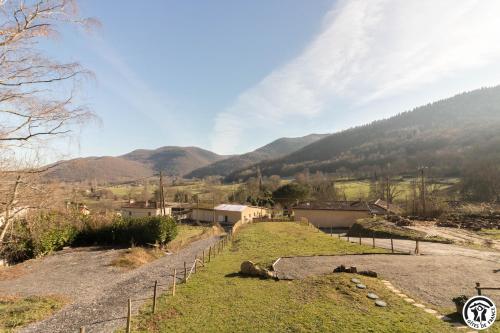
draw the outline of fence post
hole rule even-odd
[[[198,272],[197,271],[197,256],[195,256],[194,263],[194,273]]]
[[[363,238],[359,237],[359,245],[363,244],[362,243],[362,239]]]
[[[209,248],[208,257],[208,261],[210,264],[211,258],[211,246]]]
[[[157,293],[157,286],[158,282],[156,279],[155,281],[154,287],[153,300],[152,313],[154,314],[156,309]]]
[[[480,283],[478,282],[476,282],[476,287],[477,293],[478,295],[482,295],[481,289],[480,287]]]
[[[205,264],[205,253],[203,249],[202,254],[202,261],[204,267]]]
[[[372,248],[375,248],[375,238],[373,233],[372,236]]]
[[[330,229],[330,236],[333,237],[333,224]]]
[[[187,270],[186,263],[184,260],[184,283],[187,283]]]
[[[80,328],[80,333],[85,333],[85,327],[83,326],[81,327]]]
[[[391,239],[391,249],[392,253],[394,253],[394,249],[393,238],[391,237],[390,241]]]
[[[341,239],[341,234],[339,232],[338,236],[338,239]]]
[[[173,281],[172,296],[175,296],[176,288],[176,284],[177,278],[176,276],[177,272],[175,268],[174,270],[173,277]]]
[[[126,329],[126,333],[130,333],[131,331],[131,300],[129,297],[128,301],[128,305],[127,320]]]
[[[347,234],[347,241],[350,242],[350,238]]]
[[[415,254],[419,254],[419,240],[417,239],[416,241]]]

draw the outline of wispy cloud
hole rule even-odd
[[[500,44],[495,43],[500,32],[500,21],[496,16],[500,11],[500,2],[495,0],[466,0],[458,2],[454,0],[408,0],[404,1],[394,0],[339,1],[325,17],[322,31],[295,59],[272,72],[259,83],[241,94],[230,107],[217,115],[212,135],[212,149],[222,153],[234,153],[242,141],[249,141],[255,131],[284,125],[289,117],[308,119],[324,115],[335,100],[347,100],[352,105],[364,105],[421,89],[428,84],[450,80],[460,73],[489,66],[500,58]]]

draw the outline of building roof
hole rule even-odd
[[[161,208],[160,202],[152,201],[135,201],[137,202],[128,203],[122,206],[122,208],[126,208],[143,209],[157,209]],[[165,207],[167,208],[171,206],[169,206],[165,204]]]
[[[246,209],[249,206],[244,205],[232,204],[220,204],[214,208],[215,210],[232,211],[236,211],[240,212]]]
[[[369,212],[375,214],[383,214],[386,212],[385,208],[365,201],[329,201],[327,202],[310,202],[302,203],[292,207],[292,209],[307,210],[321,210],[344,211],[364,211]]]
[[[381,199],[377,199],[372,205],[374,205],[380,208],[384,209],[385,212],[387,210],[387,206],[389,209],[389,211],[394,213],[398,213],[398,215],[401,211],[401,208],[398,206],[394,204],[390,203],[389,206],[389,208],[387,205],[387,202]]]

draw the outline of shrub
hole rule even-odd
[[[14,223],[14,229],[11,237],[6,245],[1,248],[0,257],[4,258],[10,263],[17,263],[32,258],[42,256],[61,249],[65,246],[69,246],[73,241],[77,231],[76,227],[71,224],[71,218],[61,213],[54,212],[31,216],[27,219],[19,220]]]
[[[158,217],[128,218],[115,217],[111,223],[98,226],[92,226],[87,223],[77,235],[74,243],[78,245],[90,245],[94,244],[105,245],[129,245],[134,244],[141,245],[158,243],[159,244],[164,244],[174,239],[177,234],[177,226],[175,220],[170,217],[166,217],[156,216]]]

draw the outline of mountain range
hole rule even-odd
[[[144,149],[139,149],[118,157],[107,156],[79,158],[59,162],[45,174],[45,179],[68,182],[75,182],[96,181],[100,183],[115,183],[126,182],[151,176],[161,170],[167,175],[172,175],[189,178],[203,178],[211,175],[224,176],[241,169],[270,158],[276,158],[284,156],[292,152],[326,136],[321,134],[312,134],[303,137],[293,138],[281,138],[270,143],[249,153],[233,156],[218,155],[210,151],[195,147],[187,147],[167,146],[152,150]]]
[[[465,163],[484,158],[497,161],[500,166],[500,86],[490,88],[484,88],[461,94],[416,108],[387,119],[332,134],[281,158],[261,162],[248,168],[241,169],[225,177],[228,182],[247,178],[256,175],[257,169],[264,175],[292,176],[302,171],[347,174],[355,174],[359,176],[367,176],[386,171],[396,174],[402,174],[414,172],[421,167],[431,168],[435,175],[454,177],[460,176]]]
[[[464,164],[471,160],[485,158],[495,159],[500,163],[500,86],[490,88],[484,88],[464,93],[404,112],[393,117],[332,134],[313,134],[297,138],[281,138],[251,152],[240,155],[224,156],[196,147],[164,147],[153,150],[141,149],[116,157],[109,156],[80,158],[61,162],[47,172],[47,179],[71,182],[95,180],[108,183],[124,182],[150,176],[161,170],[167,175],[174,175],[186,178],[201,178],[209,176],[221,176],[228,182],[243,180],[256,175],[259,169],[262,175],[277,175],[288,177],[304,171],[368,176],[385,170],[397,174],[412,172],[422,167],[432,168],[438,175],[451,177],[460,176]]]

